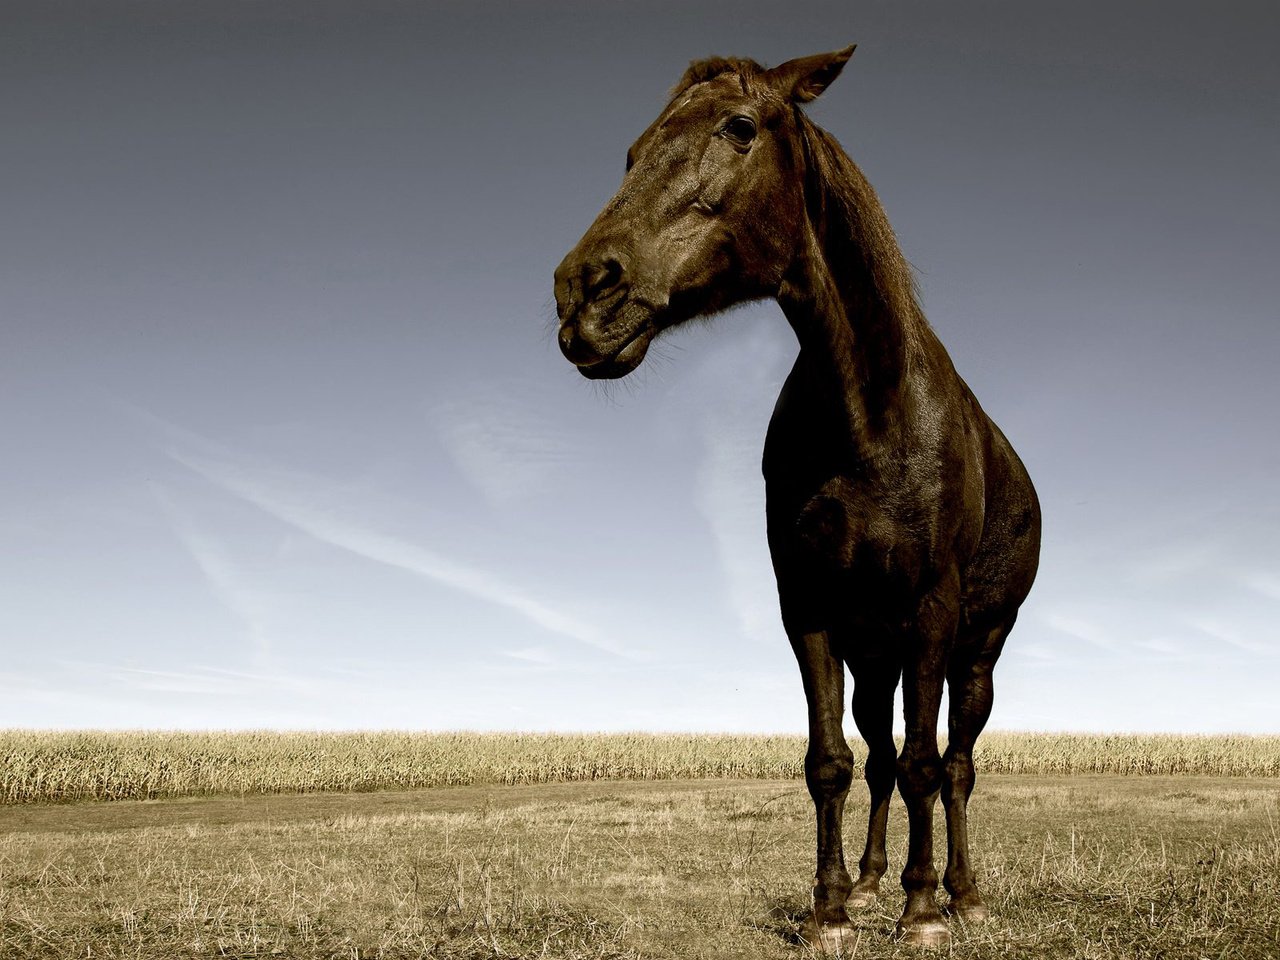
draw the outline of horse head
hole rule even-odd
[[[796,59],[769,70],[750,60],[714,58],[693,63],[678,83],[665,109],[629,148],[623,184],[554,273],[561,350],[586,378],[621,378],[640,365],[652,340],[662,330],[694,317],[712,314],[741,302],[775,296],[802,243],[805,208],[804,150],[796,108],[818,96],[835,78],[855,48]]]

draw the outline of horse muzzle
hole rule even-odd
[[[658,317],[661,312],[633,288],[627,257],[619,245],[590,243],[585,250],[582,243],[565,257],[555,272],[555,297],[561,324],[557,337],[561,352],[586,377],[592,379],[615,379],[630,373],[643,361],[650,343],[660,328]]]
[[[617,316],[601,327],[594,316],[564,320],[557,335],[561,351],[582,375],[590,379],[615,379],[630,373],[643,361],[656,330],[648,311],[622,310],[626,317]]]

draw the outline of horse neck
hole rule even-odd
[[[779,293],[779,301],[797,334],[803,355],[837,394],[849,416],[851,436],[857,441],[888,430],[900,419],[909,371],[927,349],[930,333],[915,298],[911,273],[873,188],[834,138],[811,123],[797,108],[798,151],[804,158],[805,211],[798,252]]]
[[[913,316],[903,317],[892,302],[887,302],[869,264],[862,258],[844,256],[842,262],[831,263],[833,252],[818,236],[811,224],[806,224],[806,243],[782,285],[778,300],[801,345],[801,360],[818,380],[813,384],[834,402],[843,403],[851,439],[868,443],[892,427],[908,385],[907,374],[918,351],[918,339],[912,326]]]

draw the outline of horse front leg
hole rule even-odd
[[[904,638],[903,700],[906,729],[904,746],[898,761],[898,787],[908,811],[909,835],[907,862],[901,878],[907,903],[895,931],[906,943],[923,946],[943,946],[950,942],[950,931],[935,900],[938,878],[933,855],[933,812],[943,778],[943,767],[937,741],[937,726],[947,662],[957,626],[959,601],[958,576],[952,575],[920,603],[916,619]]]
[[[803,925],[801,935],[808,943],[833,953],[853,930],[845,905],[852,888],[852,881],[844,861],[842,842],[842,823],[844,803],[853,777],[853,754],[844,737],[842,725],[843,711],[844,667],[842,660],[833,654],[828,633],[822,632],[796,633],[790,638],[800,667],[808,707],[809,743],[805,759],[806,782],[815,807],[817,844],[816,872],[813,890],[813,912]]]

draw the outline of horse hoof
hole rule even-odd
[[[950,930],[944,920],[938,919],[931,919],[906,923],[899,921],[895,931],[896,937],[905,945],[927,948],[937,948],[949,946],[951,938]]]
[[[851,910],[865,910],[875,906],[878,900],[878,893],[874,890],[854,890],[849,896],[846,902],[846,909]]]
[[[967,903],[959,902],[953,900],[943,909],[947,915],[959,918],[965,924],[981,924],[990,919],[990,911],[986,905],[980,901]]]
[[[806,944],[823,953],[836,954],[847,944],[852,945],[857,933],[853,925],[846,921],[821,924],[811,915],[803,923],[800,930],[800,938]]]

